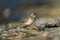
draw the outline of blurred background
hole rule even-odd
[[[26,16],[31,14],[29,13],[36,12],[38,16],[37,17],[37,18],[44,17],[53,17],[60,16],[60,0],[0,0],[0,24],[6,22],[4,23],[11,21],[17,21],[21,20],[26,17],[28,17]]]

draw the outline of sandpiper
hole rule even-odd
[[[35,21],[36,17],[36,13],[30,13],[32,14],[23,20],[23,25],[25,26],[29,26],[30,25]]]

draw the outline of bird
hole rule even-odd
[[[31,15],[27,17],[22,21],[23,25],[23,27],[25,27],[29,26],[35,22],[36,18],[36,13],[31,13]]]

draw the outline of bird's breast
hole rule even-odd
[[[28,19],[27,22],[24,23],[27,25],[31,25],[29,24],[33,23],[34,19]]]

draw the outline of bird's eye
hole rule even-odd
[[[36,15],[36,13],[31,13],[34,15]]]

